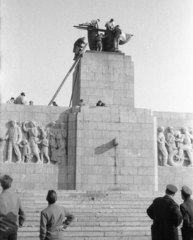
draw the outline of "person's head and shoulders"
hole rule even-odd
[[[180,205],[185,206],[191,204],[193,208],[193,199],[191,199],[192,191],[188,186],[183,186],[181,190],[181,197],[184,202]]]
[[[158,202],[164,202],[170,204],[168,203],[175,204],[174,197],[177,191],[178,191],[177,187],[171,184],[168,184],[166,187],[165,191],[165,195],[163,197],[159,197],[154,200],[155,204],[156,202],[160,203]]]
[[[82,99],[81,98],[78,104],[78,106],[83,107],[81,106],[85,106],[84,100]]]
[[[15,99],[16,98],[12,97],[5,103],[10,104],[14,104]]]
[[[33,101],[29,101],[29,105],[33,105]]]
[[[26,96],[24,92],[20,92],[22,93],[15,99],[14,103],[17,104],[26,104],[25,99],[24,101],[25,96]]]
[[[56,207],[60,207],[56,204],[57,200],[57,195],[56,191],[52,190],[49,190],[47,194],[47,195],[46,199],[48,203],[48,207],[42,211],[44,211],[49,210]]]
[[[53,106],[58,106],[58,105],[54,100],[52,103]]]
[[[10,192],[10,190],[13,180],[9,175],[5,175],[1,177],[0,180],[1,185],[2,189],[2,194],[1,192],[0,196],[5,193]]]

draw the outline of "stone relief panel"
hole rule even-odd
[[[1,136],[0,141],[7,141],[6,148],[6,158],[5,163],[21,163],[54,164],[61,164],[65,161],[66,157],[66,144],[67,132],[65,123],[61,122],[62,123],[51,122],[48,126],[42,127],[44,126],[38,126],[35,121],[25,122],[17,122],[13,120],[9,122],[9,128],[5,136]],[[13,154],[15,155],[17,161],[13,161]]]
[[[180,129],[173,129],[173,127],[167,127],[166,129],[163,127],[158,127],[157,131],[157,135],[158,157],[158,163],[160,166],[164,166],[168,167],[173,166],[184,166],[193,167],[193,135],[191,130],[188,130],[188,128],[184,127],[179,130]]]

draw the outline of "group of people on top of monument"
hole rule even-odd
[[[165,196],[154,199],[152,204],[147,208],[147,214],[153,221],[153,225],[152,223],[151,230],[152,240],[179,240],[178,227],[182,222],[183,219],[183,224],[181,230],[182,236],[182,240],[193,240],[193,200],[191,199],[192,191],[188,186],[183,186],[181,190],[181,197],[184,202],[179,206],[174,200],[175,193],[178,191],[177,187],[171,184],[167,184],[165,192]]]
[[[18,104],[27,105],[27,101],[25,99],[25,93],[23,92],[16,98],[12,97],[5,103],[10,104]],[[33,101],[29,101],[29,105],[33,105]]]
[[[21,200],[18,194],[11,191],[10,190],[13,180],[9,175],[5,175],[0,178],[1,187],[3,191],[0,195],[0,240],[17,240],[17,236],[18,228],[21,228],[26,220],[26,213],[22,205]],[[71,223],[75,218],[73,214],[68,210],[62,206],[60,206],[56,203],[57,199],[57,193],[53,190],[49,190],[46,199],[49,205],[45,209],[41,211],[40,218],[40,229],[39,240],[63,240],[65,236],[65,230]]]
[[[16,104],[27,105],[27,101],[25,100],[25,96],[26,96],[24,92],[23,92],[16,98],[12,97],[5,103],[10,104]],[[53,106],[58,106],[56,102],[54,100],[52,103]],[[33,101],[29,101],[29,105],[34,105]]]
[[[120,36],[122,32],[119,25],[116,25],[115,27],[114,20],[115,19],[111,19],[105,24],[106,30],[106,31],[110,31],[113,32],[114,38],[114,51],[118,51],[119,46]],[[74,59],[72,60],[76,60],[82,53],[83,47],[84,47],[86,43],[85,41],[85,37],[84,37],[77,39],[76,42],[75,41],[73,51],[75,54]],[[100,51],[100,53],[103,49],[103,39],[107,37],[106,35],[97,32],[95,37],[96,47],[96,51]],[[81,24],[78,25],[80,26],[86,26],[92,29],[99,29],[99,25],[100,19],[96,19],[98,20],[92,20],[90,23],[88,22]]]

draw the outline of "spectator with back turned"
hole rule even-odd
[[[153,223],[151,227],[152,240],[179,240],[178,231],[177,227],[181,224],[182,220],[182,215],[179,208],[178,204],[173,200],[174,196],[177,191],[177,188],[173,185],[169,184],[166,188],[164,197],[159,197],[155,199],[154,200],[152,204],[148,207],[147,212],[148,216],[153,220]]]
[[[74,220],[74,216],[65,208],[56,204],[57,199],[57,195],[55,191],[53,190],[49,190],[47,196],[46,200],[48,201],[48,207],[41,212],[40,223],[40,240],[63,240],[65,236],[65,230],[68,226]]]
[[[193,240],[193,201],[190,196],[191,196],[192,192],[192,191],[189,187],[185,186],[183,186],[181,192],[181,196],[184,201],[180,206],[180,208],[183,218],[183,225],[181,230],[182,232],[182,239],[185,240]]]
[[[24,211],[22,207],[20,198],[19,198],[18,194],[11,192],[9,189],[11,186],[13,180],[10,176],[6,175],[0,178],[0,180],[1,186],[3,190],[1,194],[0,195],[0,240],[17,240],[17,235],[18,227],[22,227],[26,217]]]
[[[25,97],[25,93],[23,92],[15,99],[14,103],[17,104],[23,104],[24,106],[25,102],[24,97]]]

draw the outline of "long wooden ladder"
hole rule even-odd
[[[85,44],[81,53],[77,58],[70,69],[61,83],[59,87],[49,103],[48,106],[50,106],[55,99],[62,87],[65,82],[72,71],[78,63],[79,62],[82,55],[84,53],[87,46],[87,44]]]

